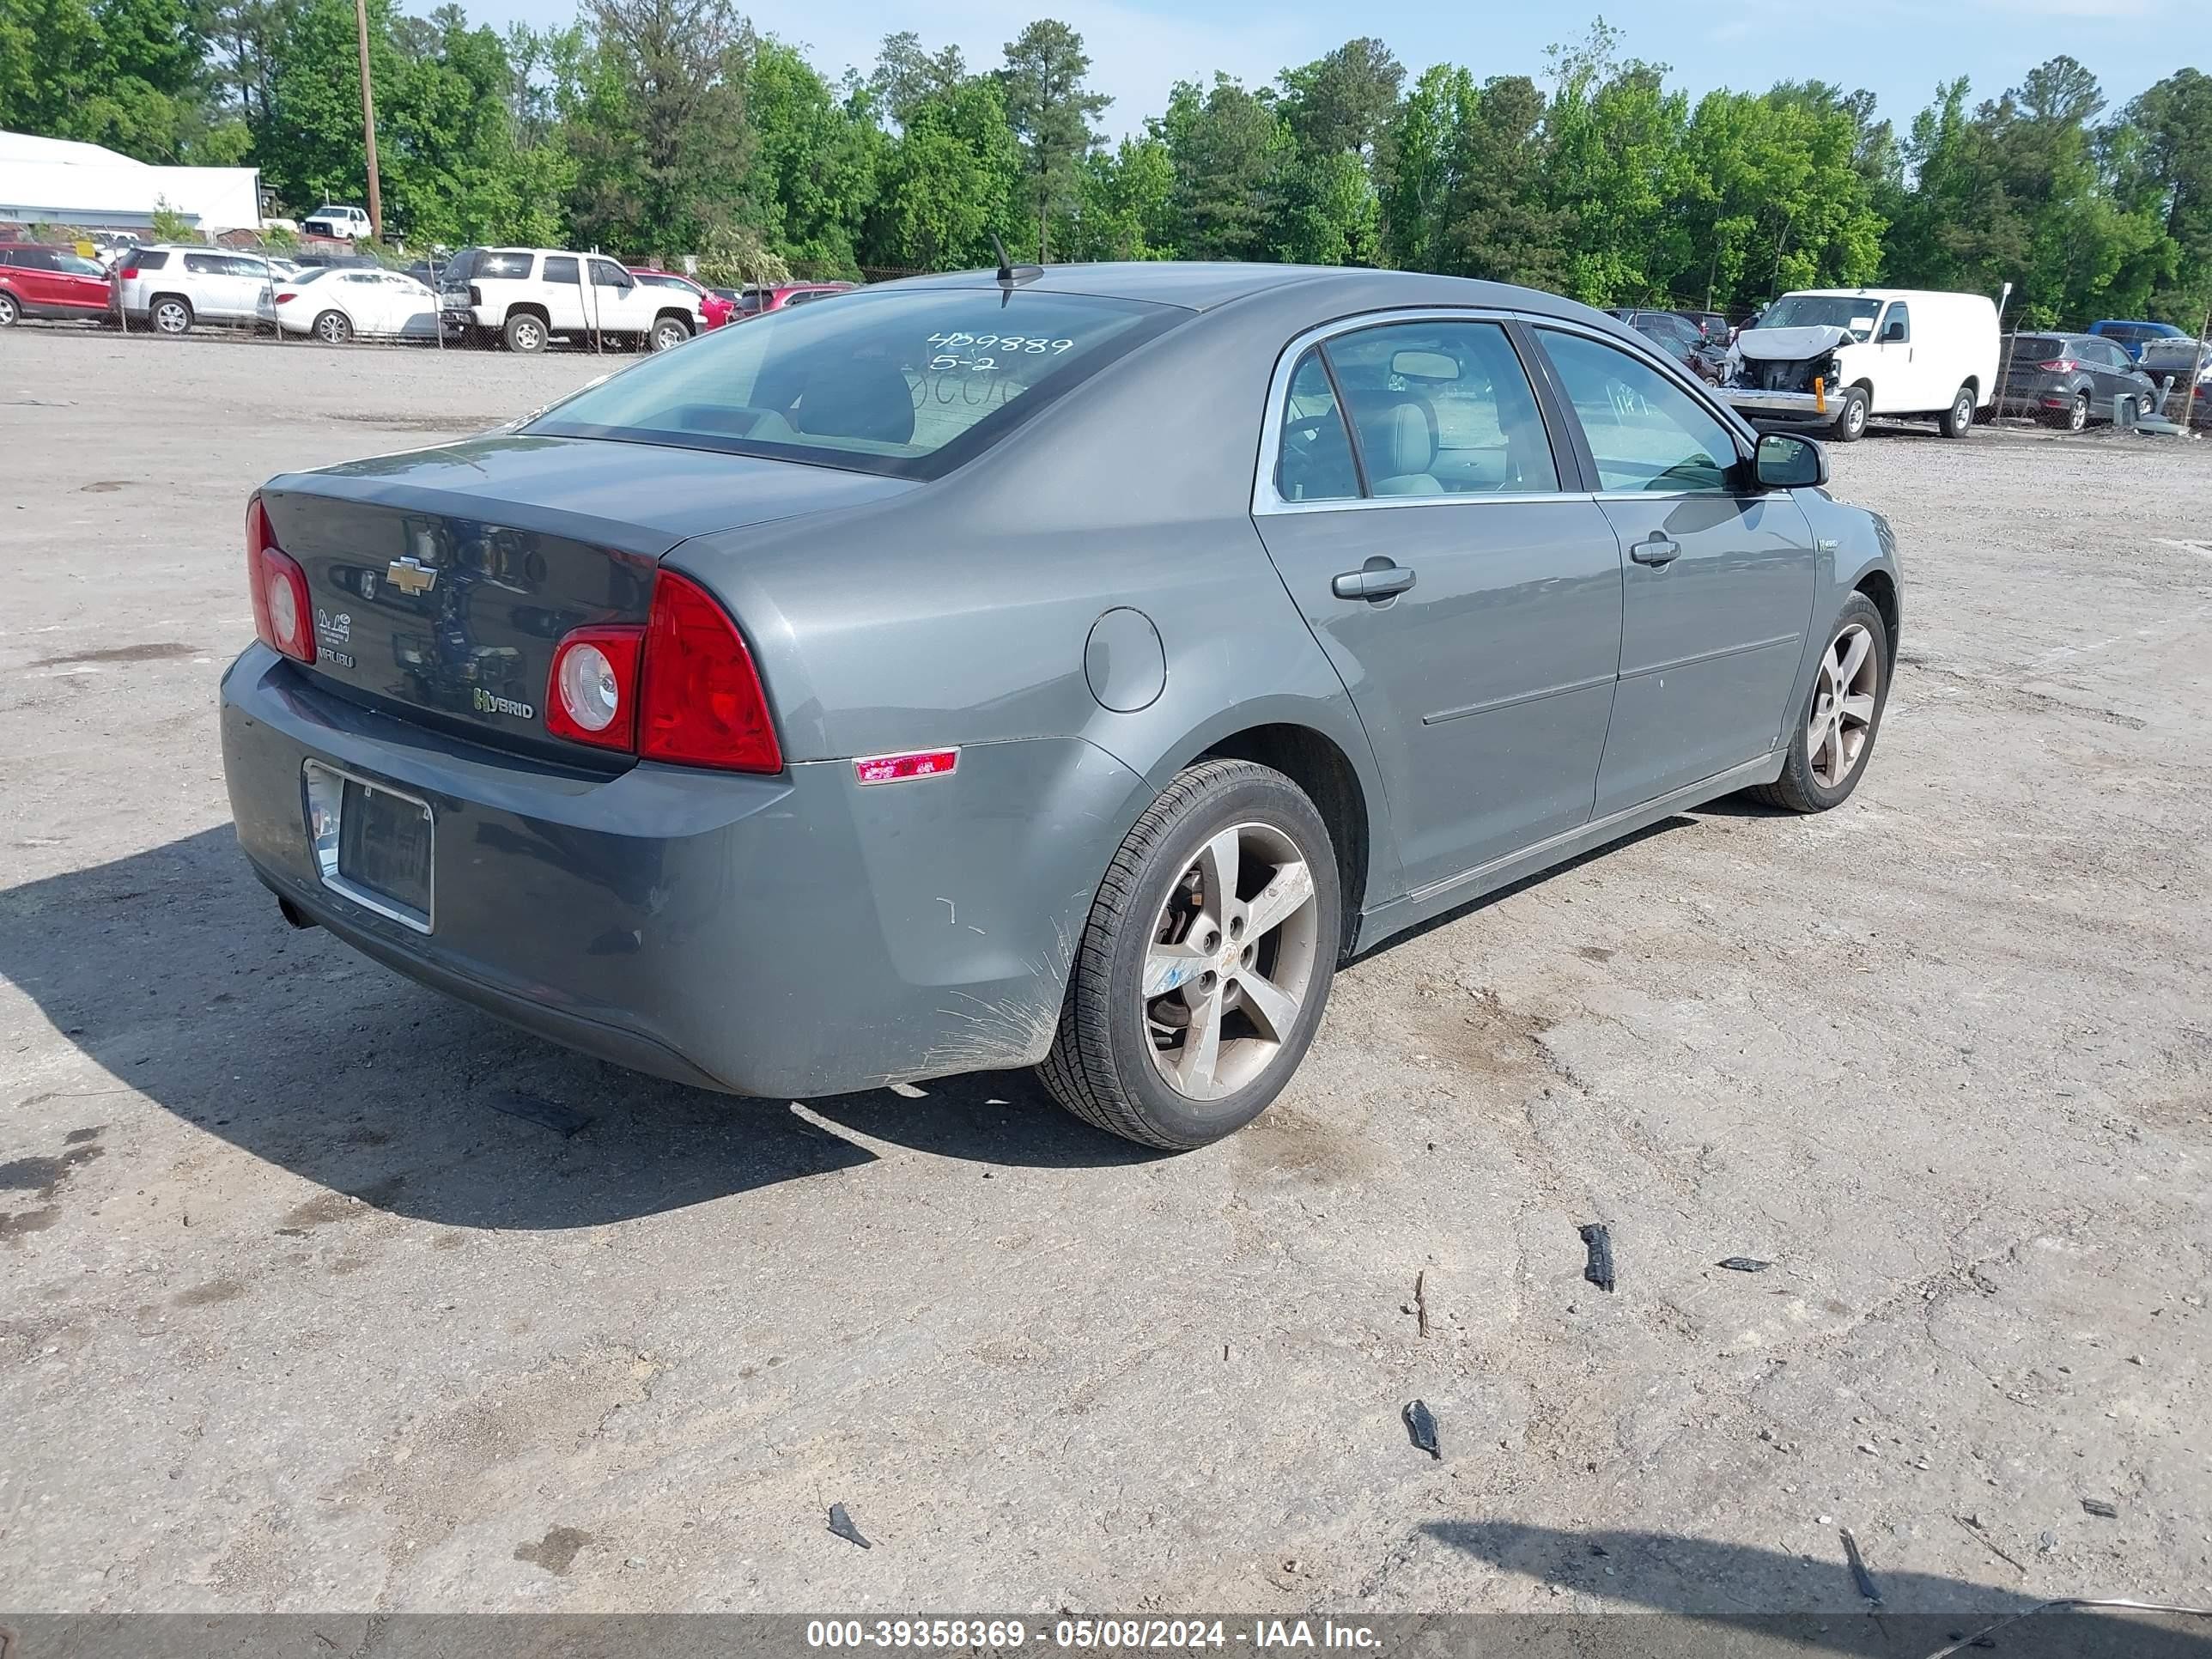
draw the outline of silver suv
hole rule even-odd
[[[117,261],[115,289],[120,308],[130,323],[161,334],[181,337],[198,324],[251,327],[261,323],[264,297],[285,279],[287,270],[259,255],[196,245],[168,245],[129,249]]]

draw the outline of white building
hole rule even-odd
[[[258,172],[250,167],[163,167],[147,164],[95,145],[0,131],[0,221],[134,231],[148,229],[158,208],[175,211],[205,237],[235,229],[256,229],[261,223]]]

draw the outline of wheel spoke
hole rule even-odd
[[[1844,719],[1861,726],[1871,725],[1875,708],[1875,698],[1870,693],[1844,697],[1841,706]]]
[[[1224,927],[1237,901],[1237,883],[1240,872],[1241,848],[1239,831],[1233,828],[1218,833],[1202,848],[1197,859],[1204,890],[1203,911],[1216,927]]]
[[[1188,981],[1194,979],[1212,962],[1212,956],[1187,943],[1155,943],[1147,949],[1141,996],[1147,1003],[1182,987]]]
[[[1837,750],[1838,725],[1832,719],[1823,722],[1811,739],[1809,761],[1812,770],[1826,783],[1832,787],[1835,781],[1836,762],[1824,762],[1824,758]]]
[[[1190,1020],[1184,1035],[1182,1054],[1174,1072],[1182,1092],[1193,1098],[1208,1098],[1217,1095],[1223,1000],[1218,988],[1192,1003]]]
[[[1246,931],[1244,937],[1247,943],[1256,942],[1298,912],[1314,897],[1312,872],[1302,860],[1280,864],[1266,888],[1251,900],[1245,910]]]
[[[1835,651],[1842,655],[1834,674],[1839,692],[1848,690],[1871,649],[1871,635],[1861,629],[1854,628],[1838,641]]]
[[[1249,971],[1238,974],[1237,981],[1243,993],[1243,1006],[1264,1036],[1279,1044],[1288,1041],[1300,1010],[1300,1000],[1267,978]]]

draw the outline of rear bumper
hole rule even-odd
[[[652,1074],[738,1093],[802,1097],[878,1086],[888,1081],[1034,1063],[1049,1045],[1073,951],[1099,876],[1149,793],[1136,774],[1081,739],[1043,738],[969,747],[949,777],[863,789],[844,760],[799,763],[770,778],[642,764],[612,777],[495,752],[332,696],[258,644],[234,663],[221,688],[222,737],[231,804],[242,848],[262,882],[342,939],[400,972],[555,1041]],[[306,836],[301,767],[319,757],[428,801],[435,817],[436,933],[426,936],[323,885]]]

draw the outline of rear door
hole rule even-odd
[[[1626,555],[1619,675],[1595,787],[1594,813],[1602,818],[1771,753],[1794,690],[1813,601],[1814,568],[1810,523],[1788,492],[1764,493],[1752,481],[1733,430],[1698,396],[1644,356],[1589,333],[1547,324],[1534,330],[1575,417],[1601,507]]]
[[[561,331],[580,331],[590,325],[590,314],[582,285],[582,261],[576,255],[548,255],[544,258],[540,288],[551,329]]]
[[[1294,350],[1279,375],[1255,502],[1255,521],[1279,574],[1354,700],[1382,768],[1399,858],[1410,889],[1427,889],[1583,824],[1589,817],[1619,659],[1622,583],[1620,547],[1601,509],[1583,495],[1569,446],[1553,439],[1508,324],[1498,319],[1462,313],[1351,324]]]

